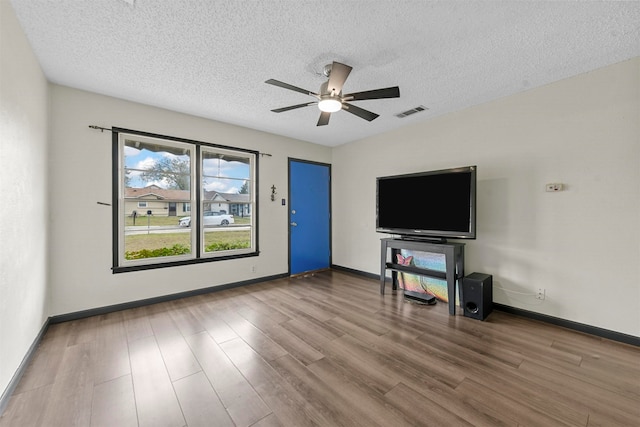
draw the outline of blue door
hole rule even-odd
[[[331,255],[330,248],[330,165],[289,159],[289,263],[290,275],[297,275],[329,268]]]

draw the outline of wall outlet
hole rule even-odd
[[[257,272],[256,271],[256,267],[255,265],[251,265],[250,270],[253,273]]]
[[[545,298],[546,293],[546,289],[540,288],[538,288],[538,292],[537,293],[536,298],[540,300],[544,300]]]

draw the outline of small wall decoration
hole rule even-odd
[[[277,192],[276,193],[276,189],[275,185],[272,185],[271,189],[272,191],[270,198],[271,196],[271,201],[275,201]]]

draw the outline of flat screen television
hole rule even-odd
[[[400,175],[379,177],[376,180],[376,232],[396,234],[404,238],[417,238],[444,241],[448,238],[463,239],[476,239],[476,166],[461,167]]]

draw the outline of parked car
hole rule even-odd
[[[205,226],[212,225],[217,225],[226,226],[234,223],[234,219],[232,215],[224,214],[220,212],[214,212],[208,211],[204,212],[203,221]],[[184,217],[179,219],[179,225],[185,227],[190,227],[191,217]]]

